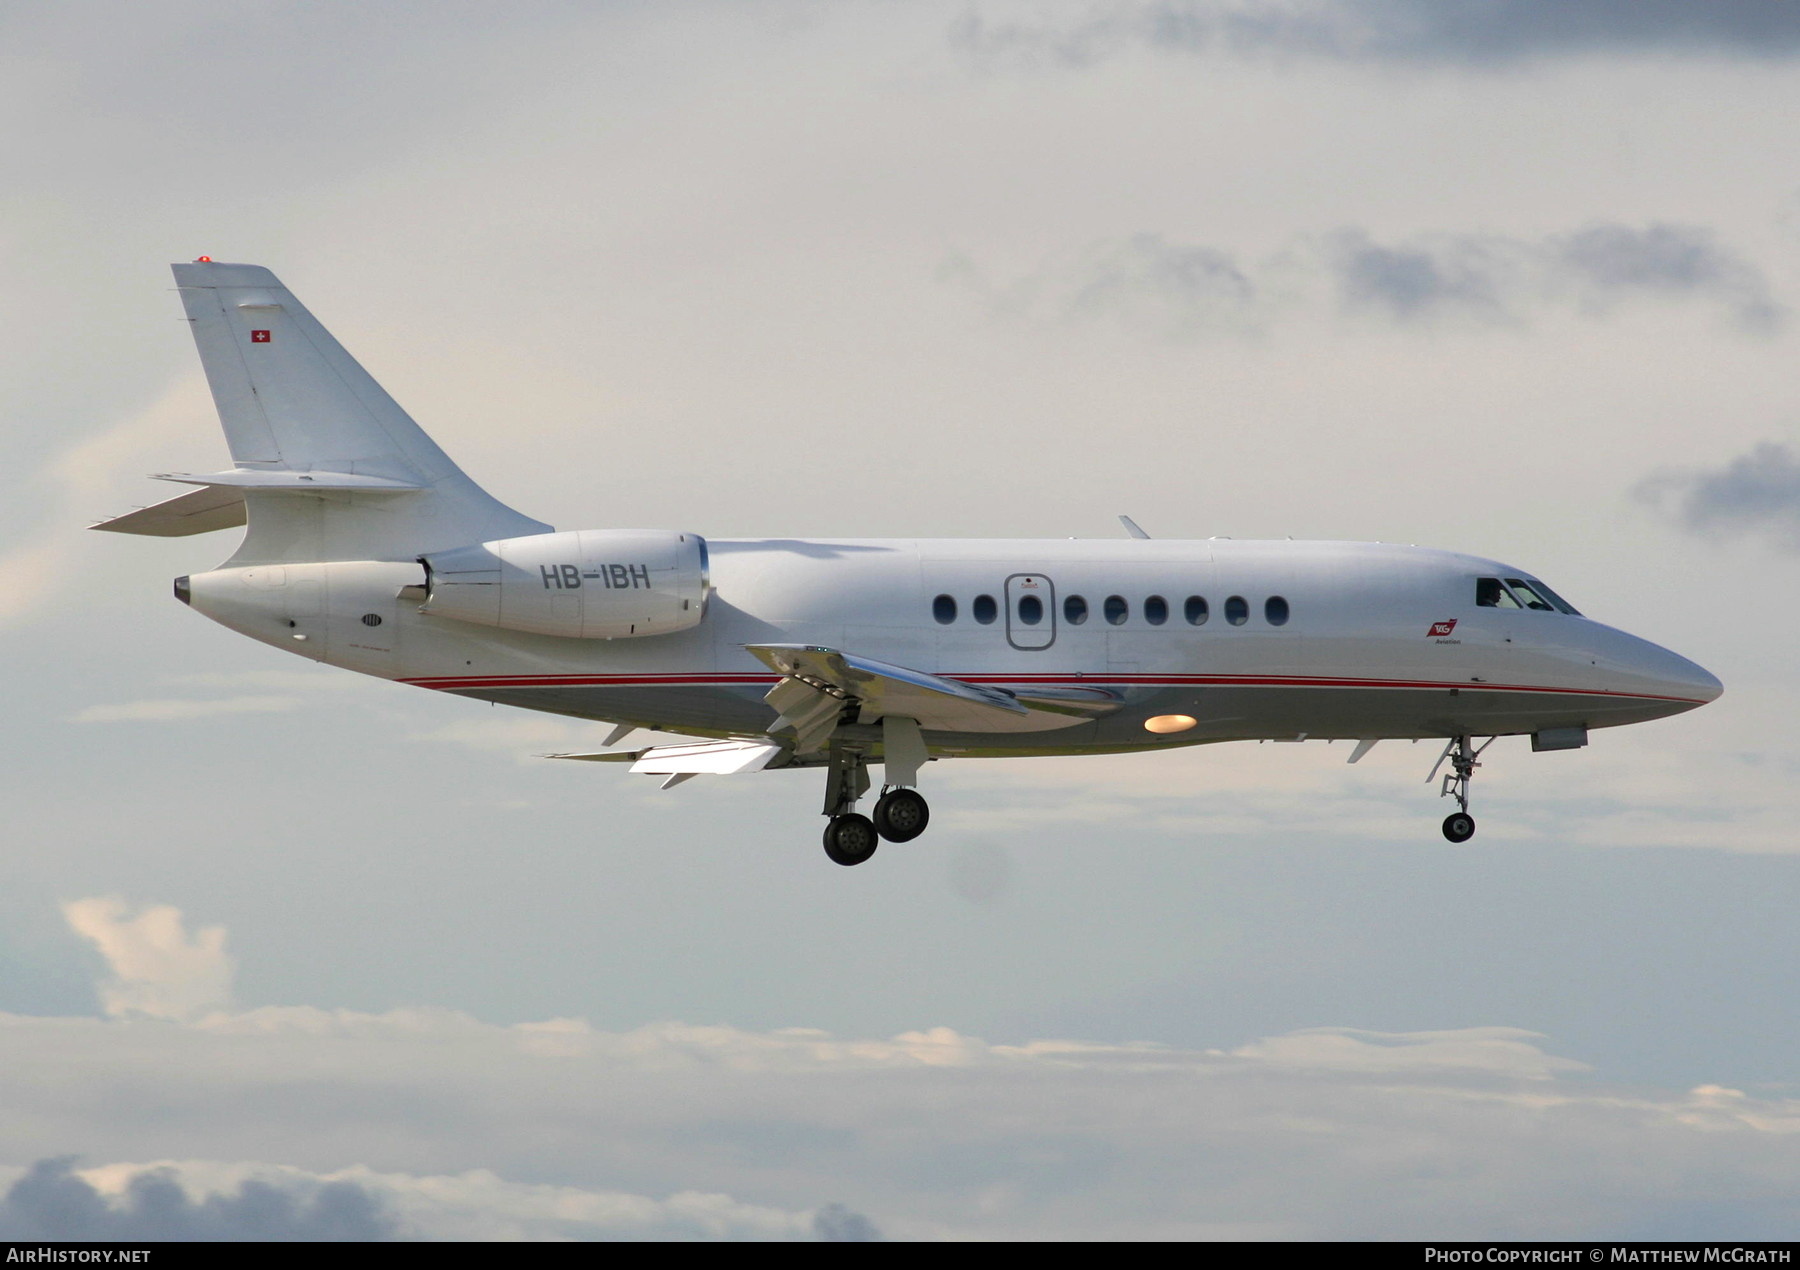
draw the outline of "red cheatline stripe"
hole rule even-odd
[[[1158,674],[1097,674],[1082,678],[1052,675],[945,675],[962,682],[1011,686],[1103,687],[1107,686],[1268,687],[1497,691],[1613,697],[1705,704],[1704,700],[1677,696],[1567,687],[1467,682],[1301,676],[1254,676]],[[648,674],[456,676],[402,679],[398,682],[440,690],[522,688],[748,685],[773,685],[781,677],[767,673],[725,673],[699,672]]]

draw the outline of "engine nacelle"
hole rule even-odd
[[[573,638],[608,639],[663,634],[690,628],[701,622],[709,590],[705,541],[697,534],[650,530],[592,530],[561,532],[502,540],[426,555],[427,597],[419,611],[435,616],[532,633]]]

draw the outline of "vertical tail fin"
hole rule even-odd
[[[233,562],[412,559],[424,552],[550,531],[551,527],[504,506],[468,478],[267,268],[200,261],[172,266],[237,472],[227,484],[243,486],[250,528]],[[267,480],[246,483],[249,473],[269,473]],[[353,477],[373,478],[366,488],[354,488]],[[311,477],[317,488],[308,492],[304,477]]]

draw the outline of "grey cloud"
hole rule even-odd
[[[1072,313],[1087,316],[1110,314],[1153,325],[1198,329],[1241,329],[1255,325],[1264,296],[1243,267],[1229,253],[1203,246],[1173,243],[1156,234],[1140,233],[1123,240],[1103,242],[1091,246],[1064,276],[1068,286],[1058,301]]]
[[[1497,319],[1505,316],[1508,309],[1502,297],[1503,282],[1512,264],[1497,247],[1473,237],[1452,238],[1433,244],[1383,246],[1354,230],[1334,235],[1327,261],[1346,308],[1379,310],[1398,320],[1416,320],[1451,311],[1462,311]]]
[[[61,1161],[39,1162],[0,1206],[0,1238],[202,1236],[265,1230],[313,1234],[378,1229],[426,1238],[845,1239],[875,1234],[874,1222],[845,1206],[813,1206],[852,1179],[860,1202],[881,1205],[882,1232],[899,1237],[1397,1238],[1426,1229],[1474,1238],[1562,1236],[1602,1228],[1630,1234],[1680,1200],[1719,1206],[1702,1230],[1658,1228],[1663,1237],[1749,1237],[1793,1227],[1800,1104],[1718,1087],[1634,1093],[1592,1084],[1530,1032],[1494,1027],[1391,1035],[1326,1027],[1272,1037],[1228,1051],[1064,1041],[999,1046],[943,1028],[883,1040],[838,1038],[806,1028],[764,1032],[668,1024],[608,1034],[570,1020],[505,1028],[428,1010],[364,1017],[285,1006],[191,1024],[0,1017],[9,1055],[0,1108],[16,1142],[106,1139],[115,1158],[168,1149],[178,1160],[152,1170],[115,1163],[95,1172],[130,1185],[109,1201]],[[765,1124],[798,1124],[818,1147],[788,1156],[712,1150],[699,1130],[753,1114]],[[270,1140],[296,1160],[384,1158],[383,1172],[355,1165],[322,1175],[255,1161]],[[144,1089],[179,1114],[140,1121]],[[269,1092],[304,1084],[317,1095],[285,1106]]]
[[[243,1182],[236,1194],[214,1194],[193,1202],[169,1170],[149,1169],[133,1174],[122,1197],[111,1201],[74,1172],[74,1156],[38,1160],[0,1199],[0,1239],[79,1241],[196,1241],[369,1242],[395,1239],[396,1222],[385,1213],[378,1198],[351,1181],[335,1181],[297,1191],[254,1179]]]
[[[823,1207],[815,1214],[813,1223],[815,1236],[822,1242],[879,1242],[882,1238],[880,1232],[869,1218],[840,1204],[832,1203]]]
[[[1402,324],[1523,325],[1542,312],[1563,307],[1594,318],[1643,302],[1698,303],[1718,310],[1745,332],[1768,333],[1785,318],[1762,272],[1699,227],[1654,223],[1643,227],[1604,223],[1534,240],[1475,234],[1436,234],[1383,243],[1353,227],[1298,241],[1261,260],[1248,260],[1218,247],[1174,242],[1158,234],[1142,233],[1100,242],[1049,261],[1025,278],[988,292],[998,312],[1050,320],[1107,318],[1173,336],[1262,332],[1280,318],[1323,306],[1343,316]],[[954,276],[980,289],[979,272],[965,267]]]
[[[1800,458],[1786,445],[1764,441],[1716,470],[1661,473],[1642,482],[1634,492],[1639,501],[1668,515],[1688,531],[1712,537],[1766,535],[1787,549],[1800,551]]]
[[[1223,3],[1219,0],[1138,0],[1089,10],[1079,17],[1055,23],[1036,16],[1020,21],[990,21],[974,11],[952,27],[952,43],[978,56],[1023,58],[1071,66],[1086,65],[1134,46],[1168,51],[1300,54],[1348,60],[1499,65],[1558,56],[1651,54],[1783,59],[1800,54],[1800,8],[1751,0],[1721,0],[1697,5],[1689,0],[1300,0],[1296,3]]]
[[[1773,329],[1783,317],[1761,272],[1720,246],[1710,232],[1696,227],[1655,224],[1639,229],[1616,225],[1597,225],[1546,242],[1545,251],[1551,266],[1563,271],[1579,287],[1585,303],[1601,308],[1634,294],[1705,295],[1723,304],[1739,323],[1750,329]]]
[[[1497,62],[1566,54],[1647,52],[1779,58],[1800,54],[1800,8],[1754,0],[1712,0],[1698,5],[1686,0],[1337,0],[1316,6],[1336,18],[1343,42],[1331,51],[1349,55]]]

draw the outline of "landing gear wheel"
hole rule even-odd
[[[907,788],[895,788],[882,795],[874,807],[872,823],[883,839],[896,843],[909,841],[921,835],[929,823],[929,809],[925,799],[914,790]]]
[[[866,817],[859,814],[851,813],[831,817],[824,832],[823,843],[826,854],[834,863],[845,866],[852,866],[865,862],[875,853],[880,841],[873,823]]]
[[[1475,831],[1475,822],[1472,816],[1463,811],[1447,816],[1442,825],[1443,835],[1452,843],[1462,843],[1471,838]]]

